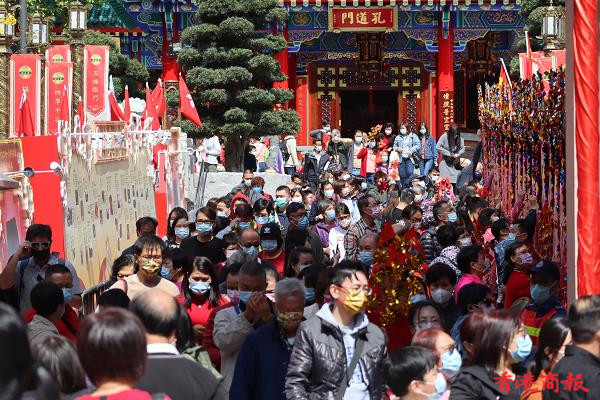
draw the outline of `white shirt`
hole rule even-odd
[[[221,153],[221,146],[218,137],[215,135],[209,138],[204,140],[204,144],[206,151],[206,158],[205,163],[212,165],[217,165],[218,163],[217,157],[219,157]]]
[[[340,253],[340,260],[343,260],[345,258],[344,237],[347,233],[347,229],[344,229],[338,226],[336,226],[330,230],[329,235],[329,246],[332,257]]]
[[[173,345],[169,343],[150,343],[148,344],[147,345],[147,353],[150,354],[166,354],[179,355],[177,348]]]

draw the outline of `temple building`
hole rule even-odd
[[[454,122],[465,131],[478,128],[477,84],[497,81],[501,58],[510,59],[516,52],[514,45],[523,32],[525,21],[520,12],[520,0],[280,0],[281,6],[289,10],[289,19],[285,25],[271,28],[273,32],[284,37],[288,44],[287,50],[277,55],[282,70],[289,78],[279,85],[294,91],[295,97],[289,106],[296,109],[301,119],[301,128],[297,136],[299,145],[309,144],[308,132],[321,126],[323,120],[331,121],[332,128],[339,128],[344,136],[351,137],[356,129],[369,130],[371,126],[384,122],[405,123],[414,132],[423,121],[437,137]],[[177,80],[178,68],[176,61],[180,32],[189,25],[200,23],[195,16],[196,7],[191,0],[109,0],[101,6],[96,6],[90,16],[90,27],[119,37],[121,51],[138,59],[151,70],[161,71],[163,80],[167,83]]]

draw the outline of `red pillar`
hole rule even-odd
[[[163,82],[170,81],[178,81],[179,70],[179,66],[177,62],[177,56],[169,56],[169,47],[171,43],[166,37],[166,35],[163,35],[163,41],[161,58],[162,68],[162,78]],[[173,33],[172,42],[177,42],[179,38],[179,33],[177,25],[177,18],[176,13],[173,13]],[[166,22],[163,15],[163,32],[167,33],[166,32]]]
[[[287,76],[289,78],[282,82],[275,82],[273,87],[278,88],[289,89],[290,68],[289,61],[289,56],[287,46],[283,51],[276,54],[275,58],[279,63],[281,72]],[[287,41],[288,36],[288,32],[287,27],[283,27],[283,38]]]
[[[442,17],[440,17],[440,27],[438,33],[437,75],[437,129],[437,137],[441,136],[454,122],[453,108],[454,94],[454,56],[452,18],[449,22],[449,28],[446,33],[445,38],[443,27]]]

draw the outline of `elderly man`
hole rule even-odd
[[[141,321],[146,329],[147,347],[148,357],[144,375],[140,381],[136,384],[136,388],[153,393],[166,393],[172,400],[197,399],[226,399],[221,383],[209,371],[198,364],[180,355],[174,344],[176,336],[176,332],[182,311],[176,300],[170,295],[159,289],[152,289],[139,295],[132,301],[130,309]]]
[[[286,400],[284,390],[286,373],[298,326],[302,320],[303,310],[305,302],[305,288],[301,281],[295,278],[287,278],[278,282],[275,289],[275,305],[277,320],[270,323],[251,333],[245,341],[239,353],[230,390],[230,397],[239,400],[261,399],[280,400]]]
[[[372,266],[373,260],[373,253],[377,246],[378,238],[379,238],[377,234],[371,232],[367,232],[359,241],[359,252],[356,259],[367,267],[367,272],[371,273],[370,272]]]
[[[253,229],[249,228],[242,231],[240,236],[240,240],[241,250],[239,250],[235,261],[243,263],[252,262],[256,261],[259,253],[260,239],[259,233]]]
[[[224,377],[224,388],[228,391],[232,381],[236,362],[241,346],[248,335],[256,328],[272,320],[272,305],[265,295],[267,284],[265,269],[259,264],[255,262],[243,264],[238,275],[239,304],[223,309],[216,314],[214,322],[213,338],[216,346],[221,350],[221,373]]]
[[[346,234],[344,238],[344,246],[346,253],[346,258],[352,260],[356,260],[360,251],[359,244],[360,239],[367,233],[378,234],[378,229],[376,223],[376,221],[380,216],[381,209],[372,196],[367,195],[360,198],[357,203],[357,206],[361,216],[361,219],[353,225]]]

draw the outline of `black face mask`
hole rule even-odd
[[[36,259],[43,260],[48,258],[50,255],[50,248],[42,250],[38,250],[32,249],[32,254],[35,260]]]

